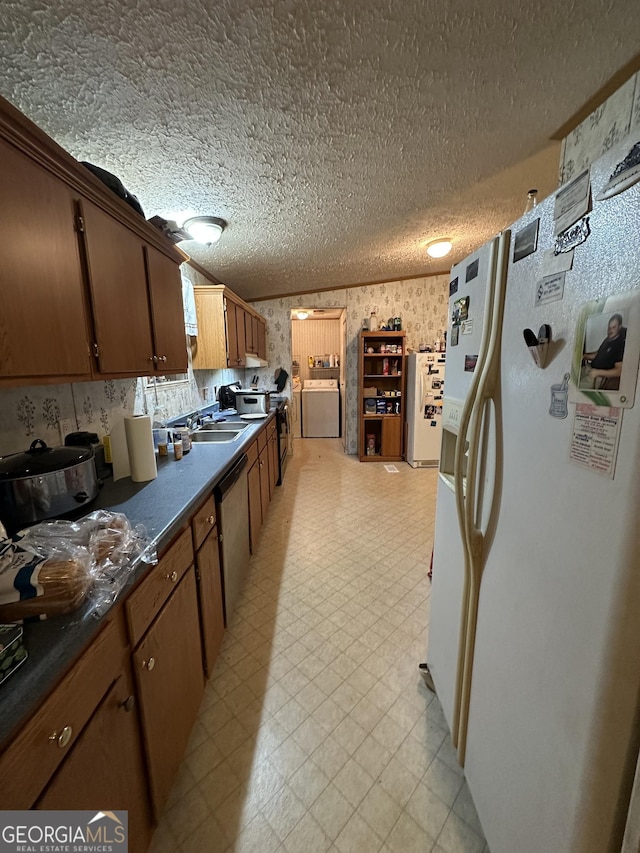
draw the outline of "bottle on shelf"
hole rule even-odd
[[[535,189],[529,189],[527,194],[527,198],[523,214],[525,214],[533,209],[537,204],[537,196],[538,190],[534,188]]]

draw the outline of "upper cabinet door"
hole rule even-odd
[[[267,356],[266,339],[266,322],[259,319],[257,327],[257,352],[259,357],[266,360]]]
[[[245,318],[246,312],[240,306],[236,306],[237,336],[238,364],[239,367],[244,367],[245,365],[246,342],[245,335]]]
[[[140,238],[90,201],[82,200],[82,211],[88,272],[98,354],[99,372],[112,374],[125,373],[141,375],[153,372],[153,350],[147,283],[143,248]]]
[[[148,279],[153,330],[154,353],[159,361],[154,362],[157,372],[187,372],[187,354],[181,279],[178,265],[155,248],[147,246],[145,250],[146,254]]]
[[[254,349],[253,328],[252,322],[253,318],[252,315],[245,311],[244,314],[245,349],[245,353],[255,353],[257,349]]]
[[[257,318],[253,315],[251,316],[252,338],[252,348],[250,351],[255,354],[259,353],[258,352],[259,342],[259,322]]]
[[[2,293],[2,308],[0,312],[0,379],[57,376],[69,379],[89,378],[91,369],[84,304],[82,270],[75,227],[73,197],[69,188],[7,142],[0,140],[0,226],[3,236],[0,270],[0,289]]]
[[[238,344],[237,325],[238,318],[244,323],[244,319],[236,305],[232,300],[226,298],[225,302],[226,324],[228,363],[229,368],[239,367],[240,363]]]

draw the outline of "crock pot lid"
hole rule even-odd
[[[26,452],[0,457],[0,480],[6,480],[41,475],[72,467],[93,457],[94,453],[92,448],[72,446],[49,448],[43,440],[37,438]]]

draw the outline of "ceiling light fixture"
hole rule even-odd
[[[441,258],[446,256],[452,250],[452,241],[448,238],[442,238],[429,243],[426,248],[427,254],[434,258]]]
[[[302,320],[304,320],[308,318],[308,312],[304,310],[301,310],[297,311],[297,319]]]
[[[197,216],[188,219],[184,222],[182,227],[188,232],[193,240],[206,245],[210,245],[217,242],[220,238],[227,224],[225,220],[221,218],[212,216]]]

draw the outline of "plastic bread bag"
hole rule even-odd
[[[11,540],[5,540],[0,543],[0,623],[18,622],[69,613],[79,608],[88,596],[93,584],[91,572],[91,557],[87,549],[70,544],[66,549],[60,548],[54,556],[42,556]]]
[[[83,617],[90,614],[101,616],[113,604],[132,573],[140,561],[153,564],[157,561],[157,555],[154,547],[150,545],[146,531],[142,525],[132,526],[124,514],[103,510],[98,510],[76,521],[60,520],[40,523],[22,531],[16,536],[22,548],[27,548],[42,557],[52,558],[64,552],[70,547],[81,549],[86,555],[91,583],[90,596],[90,607],[83,611]]]
[[[135,568],[142,562],[149,564],[157,564],[157,552],[150,542],[144,525],[132,525],[124,514],[98,511],[88,516],[89,523],[98,522],[90,533],[88,545],[92,558],[92,573],[94,580],[92,595],[96,615],[102,615],[115,601]]]

